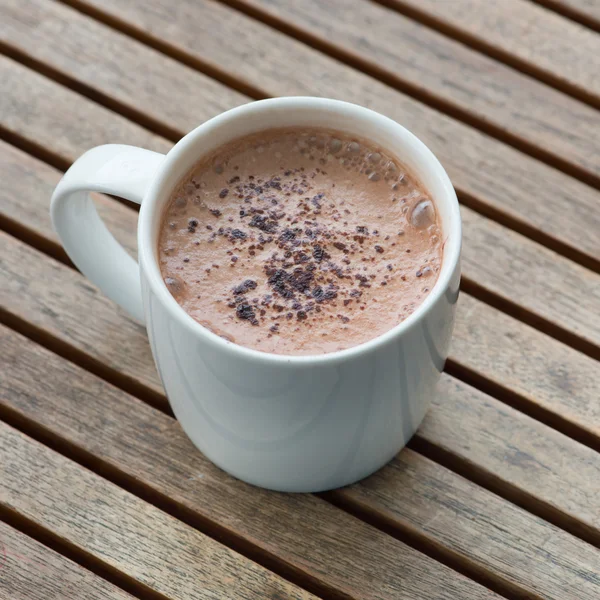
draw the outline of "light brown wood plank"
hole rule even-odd
[[[135,384],[139,381],[155,395],[160,395],[163,407],[162,388],[154,366],[144,327],[123,315],[120,310],[86,279],[74,270],[35,251],[3,233],[0,236],[3,248],[0,258],[0,273],[3,281],[0,293],[0,306],[22,321],[48,335],[55,337],[63,344],[68,344],[119,376],[127,382]]]
[[[553,335],[558,335],[594,356],[600,356],[600,322],[593,318],[599,309],[600,276],[483,217],[469,209],[463,208],[463,216],[465,220],[464,269],[465,276],[509,301],[519,303],[526,318],[540,319],[559,328]],[[62,159],[70,160],[89,147],[106,141],[107,134],[120,127],[122,118],[76,94],[7,59],[0,59],[0,65],[6,66],[7,79],[11,83],[0,101],[0,106],[19,102],[21,98],[27,96],[33,106],[29,112],[13,112],[8,119],[7,128],[32,142],[37,140]],[[129,143],[146,146],[148,141],[165,151],[170,143],[126,121],[129,125]],[[62,119],[48,109],[50,100],[57,106],[70,107]],[[93,118],[95,126],[82,131],[74,129],[72,122],[86,121]],[[66,122],[59,143],[53,140],[59,125]],[[532,182],[530,173],[522,179],[536,185],[539,181]],[[542,268],[552,268],[544,277]],[[566,292],[562,283],[571,282]],[[547,206],[546,199],[535,206]],[[595,210],[596,218],[600,220],[600,211]]]
[[[572,434],[574,427],[593,447],[600,448],[600,408],[597,399],[600,394],[600,364],[464,293],[459,303],[451,357],[460,368],[518,395],[528,410]],[[0,143],[0,180],[7,182],[0,192],[0,206],[3,214],[33,231],[36,235],[57,247],[58,241],[51,227],[47,206],[54,184],[60,178],[60,172],[6,144]],[[51,319],[40,320],[38,308],[30,305],[20,306],[15,302],[9,305],[25,320],[36,322],[39,326],[114,368],[118,368],[123,375],[138,379],[146,386],[160,393],[161,388],[153,368],[146,370],[137,363],[131,363],[127,354],[117,357],[96,330],[75,329],[86,340],[66,334],[60,323]],[[112,230],[116,230],[117,238],[129,247],[136,247],[135,213],[117,203],[108,200],[97,203]],[[94,307],[101,320],[108,321],[114,318],[116,307],[91,291],[84,291],[87,295],[85,301],[70,307],[71,314],[86,310],[88,303]],[[69,310],[70,303],[51,298],[53,311]],[[135,331],[141,344],[145,337],[129,325],[124,330],[123,344]],[[109,341],[114,333],[109,325]],[[85,319],[83,311],[76,318]]]
[[[600,311],[600,275],[574,263],[514,232],[470,210],[463,207],[461,213],[463,224],[463,274],[474,282],[552,323],[572,332],[596,347],[600,344],[600,321],[597,317]],[[595,348],[591,351],[596,358],[600,358],[600,353]]]
[[[450,377],[443,377],[433,407],[416,435],[416,446],[438,457],[445,455],[449,463],[495,490],[522,504],[533,504],[544,517],[560,521],[576,514],[578,523],[570,522],[570,528],[586,539],[600,545],[600,501],[597,483],[600,479],[600,454],[488,396],[476,389]]]
[[[600,196],[597,191],[566,175],[422,104],[361,73],[334,60],[236,11],[212,1],[181,0],[174,5],[168,0],[131,0],[125,3],[118,0],[68,0],[73,3],[99,12],[142,36],[224,73],[248,86],[258,87],[271,96],[306,95],[325,96],[354,102],[373,108],[405,125],[427,143],[444,164],[460,194],[473,204],[510,222],[522,231],[540,236],[547,243],[600,268],[600,214],[597,208]]]
[[[323,561],[320,552],[333,552],[328,536],[334,536],[345,518],[312,497],[275,494],[250,487],[223,474],[198,453],[171,419],[134,399],[9,330],[0,330],[10,375],[1,394],[4,404],[20,416],[44,428],[48,435],[59,436],[194,511],[216,520],[261,544],[267,543],[278,556],[291,556],[305,563]],[[592,600],[599,591],[600,551],[484,490],[410,450],[404,450],[389,466],[362,483],[330,495],[349,506],[382,515],[400,531],[412,531],[494,582],[524,596],[564,599],[572,589],[579,589],[581,600]],[[56,376],[44,376],[44,406],[36,400],[42,375],[49,372]],[[319,569],[329,574],[331,558]],[[84,414],[76,408],[82,405],[87,406]],[[360,543],[362,538],[354,536],[354,543]],[[294,523],[303,523],[297,530]]]
[[[53,255],[64,256],[60,242],[52,227],[49,212],[49,200],[63,173],[3,141],[0,139],[0,180],[11,183],[0,187],[0,217],[8,220],[46,242],[46,248],[50,248]],[[117,240],[135,257],[137,253],[136,229],[137,225],[137,213],[120,203],[100,194],[92,194],[98,211]]]
[[[349,60],[357,66],[417,95],[466,120],[494,133],[542,154],[554,164],[568,162],[584,179],[600,181],[600,142],[589,134],[590,130],[600,130],[600,113],[587,105],[553,89],[400,14],[368,0],[361,0],[349,3],[344,0],[294,2],[290,0],[234,0],[233,4],[259,13],[261,17],[282,27],[292,27],[308,39]]]
[[[480,479],[523,504],[544,512],[545,516],[584,537],[600,542],[599,516],[593,491],[584,484],[600,478],[600,454],[453,378],[444,377],[434,408],[427,417],[416,439],[426,450],[442,455],[442,460],[469,467]],[[29,322],[46,336],[52,336],[110,363],[111,368],[133,379],[146,375],[157,394],[161,386],[154,371],[143,329],[106,308],[104,298],[98,299],[91,286],[75,271],[43,255],[8,236],[0,234],[0,256],[5,257],[0,264],[0,306],[23,322]],[[88,331],[86,325],[92,312],[99,325]],[[127,334],[136,326],[135,335]]]
[[[176,138],[208,119],[230,108],[248,102],[249,98],[214,80],[174,60],[63,5],[47,0],[25,0],[21,2],[6,2],[0,24],[0,41],[8,46],[56,71],[64,74],[93,90],[109,104],[113,103],[126,112],[130,111],[140,120],[159,124],[159,128],[173,133]]]
[[[401,532],[414,531],[426,536],[440,545],[508,580],[515,588],[512,593],[526,592],[526,597],[562,600],[572,598],[575,590],[579,600],[596,598],[600,592],[600,551],[586,544],[584,549],[572,536],[566,536],[541,519],[536,518],[414,452],[405,449],[388,466],[360,484],[330,494],[336,503],[379,523],[388,530]],[[557,564],[554,557],[560,557]]]
[[[58,158],[61,165],[67,166],[92,146],[108,143],[132,144],[160,152],[167,152],[173,144],[112,111],[90,101],[76,93],[28,69],[4,56],[0,56],[0,77],[3,82],[3,92],[0,96],[1,127],[12,136],[25,139],[28,145],[38,147]]]
[[[392,4],[408,8],[425,16],[442,28],[481,48],[595,104],[600,106],[600,37],[594,32],[547,9],[526,0],[504,0],[500,2],[481,2],[477,0],[391,0]]]
[[[258,565],[104,479],[5,424],[0,422],[0,505],[6,510],[11,510],[69,543],[99,563],[125,574],[142,586],[156,591],[171,599],[264,598],[309,599],[313,596]]]
[[[600,2],[597,0],[535,0],[540,4],[545,6],[594,29],[600,30]]]
[[[3,477],[0,493],[1,502],[36,523],[144,584],[172,598],[309,598],[313,597],[188,526],[0,422],[0,452]],[[336,533],[329,542],[338,550],[328,562],[347,572],[344,592],[351,598],[437,598],[450,600],[456,596],[483,599],[498,598],[495,594],[316,498],[309,496],[289,496],[297,504],[309,503],[324,520],[318,524],[325,531],[331,527]],[[344,542],[349,543],[351,534],[363,534],[353,545],[357,548],[371,546],[372,553],[381,558],[387,554],[387,571],[363,550],[349,556]],[[289,521],[294,515],[293,501],[277,523],[270,523],[273,529],[290,527]],[[372,568],[369,578],[358,579],[356,572],[364,569],[358,557],[364,557]],[[314,548],[314,553],[326,556],[328,547]],[[299,528],[305,539],[309,539],[303,523]],[[337,532],[340,518],[347,529]],[[347,584],[348,577],[355,584],[353,589]],[[311,562],[315,558],[308,555],[304,562]],[[277,498],[277,494],[262,492]]]
[[[20,532],[0,521],[0,598],[7,600],[134,600],[132,596]]]
[[[597,400],[600,395],[600,363],[515,320],[511,317],[464,293],[460,296],[451,350],[451,360],[476,378],[480,376],[494,385],[519,395],[521,399],[517,404],[526,403],[525,407],[533,414],[558,426],[557,417],[567,423],[566,430],[570,432],[573,425],[586,433],[586,443],[600,450],[600,406]]]

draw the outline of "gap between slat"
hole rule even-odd
[[[76,0],[54,0],[58,2],[67,5],[81,13],[91,17],[102,23],[191,68],[196,70],[234,90],[257,100],[269,97],[263,91],[249,83],[236,79],[227,72],[186,53],[169,43],[155,37],[119,19],[112,17],[93,7],[89,7],[80,3]]]
[[[566,330],[545,318],[510,300],[502,297],[486,289],[475,281],[463,276],[461,280],[461,290],[504,313],[574,349],[596,360],[600,360],[600,347],[591,342],[582,339],[575,334]]]
[[[401,0],[372,0],[378,3],[443,34],[477,51],[505,64],[522,73],[538,80],[595,108],[600,108],[600,100],[594,96],[562,81],[556,76],[491,44],[486,43],[476,36],[461,30],[439,18],[433,16],[406,4]]]
[[[407,522],[402,522],[397,518],[386,517],[382,512],[376,512],[360,503],[334,490],[316,495],[343,511],[356,517],[383,532],[410,545],[415,549],[425,553],[432,558],[447,565],[456,571],[499,594],[514,600],[544,600],[544,598],[509,581],[503,579],[494,572],[466,560],[459,554],[450,550],[442,544],[433,539],[427,539],[424,543],[423,536],[416,527]]]
[[[176,142],[183,136],[182,132],[150,117],[142,111],[138,111],[110,96],[40,61],[0,40],[0,53],[30,69],[96,103],[107,108],[140,125],[149,131]],[[58,167],[66,171],[68,164],[64,167]],[[4,129],[0,124],[0,132]]]
[[[445,371],[454,377],[482,391],[490,396],[535,419],[596,451],[600,451],[600,440],[591,433],[508,388],[500,385],[451,358],[446,362]],[[138,397],[154,407],[171,414],[163,397],[144,385],[108,367],[95,359],[36,328],[18,317],[0,308],[0,320],[66,359],[84,368],[105,380]],[[571,347],[593,358],[600,360],[600,349],[590,343],[590,352],[581,351],[584,341],[523,308],[489,292],[470,279],[462,277],[460,290],[515,318],[518,310],[527,312],[528,318],[519,320],[531,326],[530,320],[540,319],[541,324],[537,329],[549,335]],[[77,270],[69,259],[60,245],[39,235],[25,226],[6,217],[0,217],[0,229],[75,270]],[[574,340],[573,344],[560,337],[571,336]],[[555,334],[549,333],[550,328],[556,329]]]
[[[288,563],[277,555],[262,548],[218,523],[214,522],[147,485],[87,451],[59,437],[34,421],[24,417],[12,409],[0,404],[0,420],[72,461],[111,482],[146,502],[267,569],[286,580],[318,596],[324,600],[359,600],[331,587],[310,574]],[[47,534],[50,538],[49,546],[97,574],[104,576],[93,569],[96,563],[105,566],[97,559],[86,555],[85,551],[76,548],[36,524],[32,524],[33,528]],[[15,522],[3,517],[8,508],[0,505],[0,518],[16,528]],[[13,518],[30,523],[14,511],[9,511]],[[156,600],[169,600],[161,594],[154,591]],[[25,528],[24,533],[38,539]],[[115,575],[126,578],[121,572],[116,571]],[[77,558],[62,550],[71,551]],[[93,563],[88,566],[82,559]],[[103,577],[112,583],[116,583],[107,577]]]
[[[474,128],[546,164],[595,188],[600,190],[600,177],[599,177],[527,140],[505,131],[500,127],[483,119],[439,95],[420,88],[396,75],[391,75],[386,69],[378,68],[368,60],[352,54],[340,47],[306,31],[276,16],[238,0],[218,0],[218,1],[295,39],[407,95],[432,108]],[[600,269],[600,260],[596,268]]]
[[[468,385],[483,392],[489,396],[534,419],[595,451],[600,453],[600,439],[590,432],[567,420],[557,413],[553,412],[517,393],[512,390],[493,381],[481,374],[449,357],[443,369],[446,373]]]
[[[59,437],[34,421],[24,417],[11,408],[0,404],[0,419],[9,425],[87,469],[106,479],[206,535],[216,540],[298,586],[327,600],[354,600],[350,596],[331,588],[311,575],[287,563],[276,555],[256,545],[225,527],[210,520],[81,448]],[[429,557],[510,600],[543,600],[542,598],[506,580],[491,570],[483,568],[421,533],[414,527],[396,519],[394,527],[387,524],[372,511],[360,511],[355,509],[353,502],[339,499],[335,491],[315,495],[322,499]],[[88,565],[62,551],[62,547],[50,546],[73,560],[92,570]],[[0,519],[4,516],[0,505]],[[37,529],[42,529],[37,525],[33,525]],[[84,552],[76,549],[75,553]]]
[[[408,84],[398,84],[385,74],[376,75],[368,65],[359,66],[357,61],[347,57],[344,52],[316,40],[307,42],[317,49],[399,90],[429,106],[481,131],[518,150],[596,189],[600,189],[600,178],[528,142],[510,134],[458,108],[453,107],[450,103],[421,91]],[[0,42],[0,52],[40,74],[70,89],[94,102],[175,143],[185,134],[124,104],[17,50]],[[459,193],[461,203],[479,214],[531,239],[543,246],[600,275],[600,260],[541,231],[521,219],[510,216],[468,194]],[[214,74],[215,69],[208,67],[193,57],[186,55],[187,59],[183,60],[183,53],[160,41],[94,9],[86,6],[79,6],[78,0],[57,0],[120,31],[182,63],[220,81],[235,90],[246,94],[257,100],[269,97],[264,91],[255,88],[249,91],[245,83],[228,76],[226,81]],[[70,165],[50,152],[7,131],[0,124],[0,135],[12,144],[64,171]],[[243,11],[252,17],[259,17],[268,25],[279,24],[278,29],[305,42],[309,36],[267,15],[260,16],[257,10],[243,7]],[[242,7],[237,0],[219,0],[235,8]]]
[[[579,11],[575,8],[564,4],[558,0],[528,0],[543,7],[553,11],[594,31],[600,33],[600,21],[591,16]]]
[[[103,380],[136,397],[156,409],[172,417],[173,415],[164,395],[160,394],[136,380],[113,369],[93,357],[63,341],[48,334],[36,326],[0,307],[0,323],[16,331],[68,361],[92,373]]]
[[[470,462],[421,438],[418,433],[407,443],[407,447],[442,465],[455,473],[529,512],[558,527],[600,549],[600,535],[587,529],[584,525],[569,515],[551,506],[546,502],[535,497],[529,493],[509,483],[503,482],[493,474],[485,471],[477,465]]]
[[[171,600],[171,599],[139,582],[83,550],[77,547],[50,530],[37,524],[14,510],[0,503],[0,520],[17,530],[77,564],[140,600]]]
[[[509,483],[500,481],[477,465],[471,465],[468,461],[421,438],[417,432],[407,446],[446,468],[504,499],[543,519],[593,545],[600,547],[600,536],[589,532],[585,526],[575,519]],[[136,382],[134,386],[122,386],[122,380],[129,382],[129,378],[115,372],[84,353],[61,341],[0,308],[0,322],[60,356],[97,375],[109,383],[138,398],[174,418],[168,407],[166,397],[151,390]],[[33,431],[29,431],[30,427],[22,430],[33,438],[37,429],[43,430],[39,425],[32,423]],[[0,406],[0,416],[6,420],[7,408]],[[8,423],[16,427],[11,418]],[[49,446],[51,442],[43,441]]]

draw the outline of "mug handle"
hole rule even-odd
[[[119,196],[140,205],[150,184],[165,158],[162,154],[132,146],[111,144],[96,147],[83,154],[66,172],[52,195],[50,211],[53,225],[69,257],[79,270],[133,318],[143,323],[144,316],[139,269],[138,264],[113,237],[98,214],[88,192],[100,192]]]

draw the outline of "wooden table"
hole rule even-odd
[[[12,600],[283,598],[368,599],[600,599],[600,94],[600,0],[225,0],[3,0],[0,7],[1,75],[0,112],[1,303],[0,448],[0,599]],[[48,221],[48,201],[64,169],[87,148],[108,142],[129,143],[165,152],[185,132],[220,112],[253,99],[278,95],[313,95],[340,98],[371,107],[405,124],[428,144],[443,162],[458,190],[464,222],[464,275],[453,347],[435,404],[412,442],[382,471],[353,487],[319,495],[284,495],[253,488],[223,474],[194,449],[172,417],[155,371],[143,328],[133,323],[70,265]],[[98,197],[100,210],[119,240],[135,253],[136,212],[111,198]]]

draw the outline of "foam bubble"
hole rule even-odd
[[[330,153],[334,154],[340,151],[342,147],[342,143],[339,139],[335,138],[331,138],[329,145]]]
[[[378,172],[374,171],[376,172],[372,172],[368,177],[368,179],[375,182],[380,180],[380,176]]]
[[[174,296],[180,294],[182,291],[184,286],[183,282],[179,277],[175,276],[168,276],[164,278],[165,285],[166,284],[169,290]]]
[[[359,152],[360,152],[360,144],[355,141],[351,141],[347,146],[347,151],[350,153],[355,154]]]
[[[435,210],[432,202],[428,199],[423,199],[416,204],[412,210],[410,217],[410,221],[413,226],[418,229],[424,229],[435,223]]]

